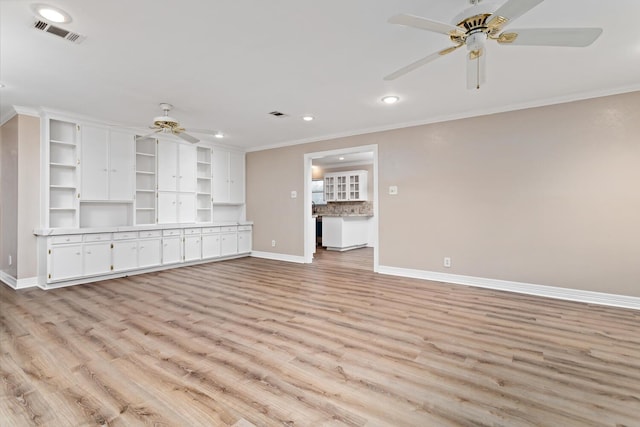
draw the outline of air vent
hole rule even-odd
[[[273,111],[269,113],[267,113],[276,117],[280,117],[287,116],[287,115],[281,112],[277,111]]]
[[[58,37],[63,38],[70,41],[74,43],[81,43],[87,37],[69,31],[46,22],[41,20],[36,20],[33,25],[33,28],[42,31],[52,34]]]

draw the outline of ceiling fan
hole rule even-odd
[[[467,46],[467,88],[472,89],[479,89],[481,84],[485,82],[486,40],[493,40],[502,45],[556,46],[573,47],[586,47],[593,43],[602,33],[602,28],[551,28],[502,30],[510,23],[542,2],[544,0],[508,0],[499,7],[494,3],[490,2],[481,3],[481,0],[470,0],[472,6],[455,17],[452,25],[408,14],[401,14],[391,17],[387,22],[448,35],[454,45],[438,51],[408,65],[386,76],[383,80],[394,80],[422,66],[454,51],[463,46]]]
[[[150,129],[156,129],[155,131],[147,135],[138,137],[138,139],[148,138],[158,133],[172,134],[188,142],[193,143],[199,142],[200,140],[186,133],[184,129],[177,120],[169,116],[169,113],[173,106],[167,103],[162,103],[158,105],[163,111],[163,115],[155,117],[153,122],[153,126],[150,126]],[[203,131],[195,131],[198,133],[210,133]]]

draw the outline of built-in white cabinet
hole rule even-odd
[[[79,233],[56,235],[39,235],[39,246],[43,258],[40,264],[40,273],[45,289],[48,283],[53,287],[99,280],[125,274],[134,274],[152,269],[169,268],[179,264],[192,263],[247,254],[251,252],[252,225],[222,226],[135,230],[92,233]]]
[[[367,187],[367,179],[368,175],[367,171],[361,170],[353,171],[329,173],[325,175],[324,180],[325,201],[364,201],[368,200]]]
[[[247,253],[251,252],[252,246],[252,226],[238,226],[238,253]]]
[[[244,153],[236,152],[215,147],[212,156],[213,192],[212,196],[214,204],[221,203],[240,204],[244,203],[245,193],[245,164]]]
[[[204,259],[217,257],[221,256],[221,250],[220,227],[211,227],[207,228],[202,228],[202,256]]]
[[[78,226],[78,201],[80,196],[78,188],[79,182],[78,176],[79,154],[79,124],[59,120],[49,119],[47,123],[46,131],[49,137],[46,141],[49,155],[48,204],[48,225],[52,228],[70,228]]]
[[[136,141],[136,179],[135,208],[135,224],[139,225],[150,224],[155,224],[157,220],[156,209],[156,152],[157,140],[150,138],[138,138]]]
[[[194,223],[196,219],[196,188],[197,166],[197,154],[196,147],[192,145],[160,140],[158,144],[158,187],[157,206],[158,210],[157,223]]]
[[[134,193],[134,160],[135,134],[108,128],[88,125],[82,125],[81,130],[81,167],[82,173],[81,200],[98,201],[133,201]]]
[[[163,231],[162,246],[162,264],[170,264],[182,262],[182,241],[181,230],[177,229]]]
[[[184,255],[183,259],[185,262],[198,260],[202,258],[202,253],[201,230],[199,229],[184,229]]]

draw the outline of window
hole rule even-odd
[[[312,202],[318,205],[322,204],[326,204],[324,197],[324,180],[320,179],[321,180],[313,180],[311,188],[312,194]]]

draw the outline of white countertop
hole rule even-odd
[[[150,230],[176,229],[216,227],[223,226],[253,225],[253,221],[241,221],[239,222],[223,222],[179,224],[158,224],[150,225],[128,226],[97,227],[75,228],[60,228],[34,229],[33,234],[39,236],[65,235],[70,234],[110,233],[117,232],[130,232]]]

